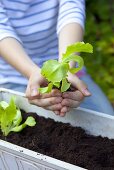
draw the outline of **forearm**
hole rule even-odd
[[[67,46],[73,44],[73,43],[82,41],[83,37],[83,30],[81,26],[79,24],[75,23],[70,23],[72,24],[69,24],[63,27],[64,28],[60,31],[59,36],[59,61],[61,61],[62,54],[65,53]],[[74,65],[75,67],[75,63],[73,62],[69,64],[73,67]]]
[[[36,64],[32,62],[32,61],[28,56],[24,50],[22,46],[16,39],[12,38],[6,38],[0,41],[0,56],[1,56],[11,65],[22,74],[28,78],[30,77],[31,72],[36,70],[40,72],[40,68],[38,68]]]

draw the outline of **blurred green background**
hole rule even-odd
[[[100,86],[111,102],[114,106],[114,0],[90,0],[86,0],[86,22],[85,33],[84,42],[88,42],[92,44],[93,46],[93,54],[89,54],[89,55],[84,54],[84,59],[87,70],[90,74],[96,83]]]

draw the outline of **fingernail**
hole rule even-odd
[[[84,95],[91,95],[91,93],[87,90],[89,89],[85,89],[82,91],[86,94]]]
[[[37,89],[32,89],[31,94],[31,96],[36,96],[38,93]]]

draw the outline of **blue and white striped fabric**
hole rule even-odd
[[[16,39],[20,42],[21,42],[24,48],[27,53],[36,64],[41,67],[42,63],[47,60],[50,59],[57,59],[58,57],[58,35],[61,30],[66,24],[73,23],[75,22],[80,24],[83,29],[84,25],[85,15],[85,1],[83,0],[0,0],[0,41],[5,38],[7,37],[11,37]],[[2,57],[0,57],[0,84],[11,82],[15,82],[21,84],[26,84],[27,80],[19,73],[7,63],[4,61]]]

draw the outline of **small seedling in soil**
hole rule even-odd
[[[78,42],[78,43],[73,44],[67,47],[65,54],[62,55],[62,59],[61,62],[60,62],[56,60],[49,60],[45,62],[44,63],[41,69],[41,74],[46,78],[48,82],[48,86],[46,87],[42,87],[38,89],[40,93],[47,93],[51,92],[51,91],[53,87],[56,88],[60,89],[61,92],[65,92],[66,91],[70,88],[70,84],[67,79],[68,75],[69,72],[73,74],[77,73],[80,69],[81,70],[84,65],[84,63],[83,58],[78,55],[76,55],[76,53],[85,52],[91,53],[93,52],[93,48],[91,44],[82,42]],[[76,68],[71,68],[69,64],[72,61],[76,62],[77,66]]]
[[[20,109],[16,106],[14,98],[12,97],[9,103],[5,102],[6,101],[1,101],[0,104],[0,127],[2,132],[4,136],[6,136],[11,132],[19,132],[24,129],[27,125],[30,126],[35,126],[36,123],[34,118],[31,116],[28,117],[25,122],[21,124],[22,120],[22,117]]]

